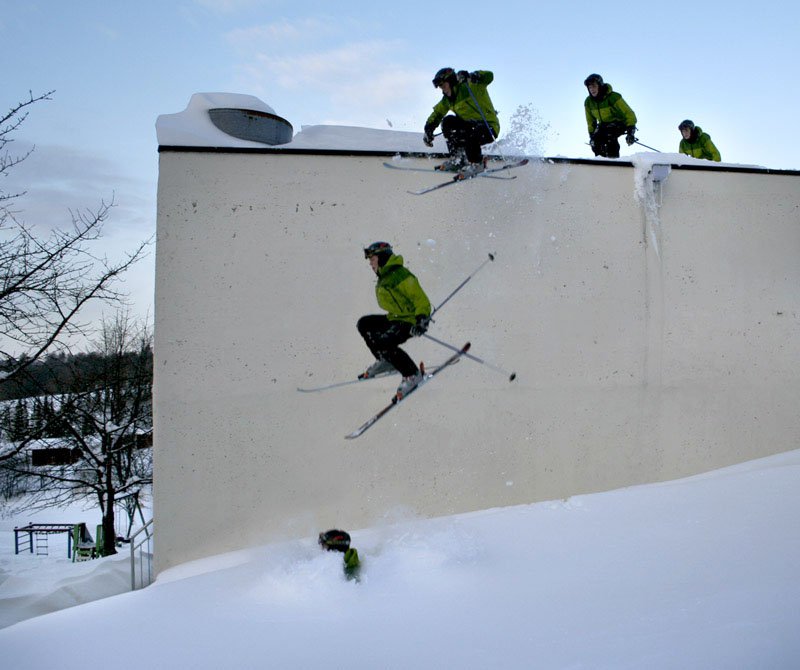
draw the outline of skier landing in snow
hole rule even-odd
[[[424,127],[423,141],[428,147],[433,147],[433,133],[440,123],[450,156],[438,169],[460,173],[470,178],[485,168],[482,155],[481,146],[495,141],[500,129],[497,113],[486,89],[493,80],[493,73],[489,71],[477,71],[470,73],[465,70],[457,72],[452,68],[447,67],[439,70],[433,80],[434,87],[442,90],[443,96],[440,102],[436,104]]]
[[[414,275],[403,266],[403,257],[394,254],[391,245],[385,242],[376,242],[364,249],[364,254],[378,278],[376,286],[376,296],[379,307],[387,311],[387,315],[368,315],[360,318],[357,325],[359,331],[376,360],[359,378],[371,377],[395,369],[404,377],[397,390],[397,396],[402,399],[422,381],[422,373],[410,357],[398,346],[411,337],[424,335],[430,321],[431,303]]]

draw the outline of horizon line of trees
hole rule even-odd
[[[73,354],[62,351],[46,355],[38,360],[24,366],[24,371],[0,383],[0,403],[46,395],[54,395],[89,391],[88,382],[103,366],[108,364],[108,355],[98,351],[90,351]],[[22,363],[20,359],[8,358],[0,362],[0,379],[7,371],[17,369]],[[138,354],[126,352],[119,364],[128,368],[133,365]],[[4,427],[3,414],[7,406],[0,411],[0,429]],[[152,371],[152,349],[148,354],[150,367]]]

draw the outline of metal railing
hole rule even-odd
[[[153,547],[153,519],[150,519],[147,523],[140,528],[129,538],[130,546],[131,584],[131,590],[135,590],[143,588],[149,585],[153,580],[152,569]],[[137,536],[141,535],[143,532],[145,536],[137,540]]]

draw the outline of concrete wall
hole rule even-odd
[[[800,446],[800,261],[800,174],[676,168],[659,187],[627,163],[546,163],[517,170],[513,182],[480,179],[417,198],[405,192],[440,177],[384,170],[381,156],[163,150],[159,158],[155,397],[157,568],[277,538],[307,536],[334,525],[357,529],[403,509],[427,516],[544,500],[687,475]],[[389,400],[396,378],[318,394],[300,394],[295,389],[355,377],[371,360],[354,326],[360,315],[376,312],[372,276],[361,247],[380,238],[392,242],[436,304],[493,251],[497,257],[440,312],[431,334],[458,345],[471,340],[474,354],[519,374],[515,382],[472,362],[462,361],[360,438],[349,442],[342,437]],[[449,353],[430,341],[415,339],[406,347],[413,357],[434,365]]]

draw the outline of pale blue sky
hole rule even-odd
[[[295,126],[327,123],[420,131],[437,95],[429,81],[439,67],[494,70],[496,80],[489,89],[503,125],[520,105],[532,105],[540,115],[543,154],[590,157],[582,105],[585,75],[597,71],[623,96],[639,116],[638,139],[662,151],[675,152],[680,138],[676,125],[687,116],[711,134],[725,161],[785,169],[800,169],[797,122],[800,13],[795,2],[612,3],[609,7],[587,1],[425,2],[319,2],[288,0],[142,0],[136,3],[111,0],[9,0],[0,13],[0,38],[4,44],[2,104],[7,108],[28,95],[55,89],[54,100],[36,105],[18,136],[18,147],[34,142],[38,150],[17,175],[27,189],[23,218],[31,223],[68,221],[67,208],[93,205],[113,194],[118,204],[108,228],[109,253],[154,233],[157,168],[156,116],[183,110],[193,92],[216,91],[257,95]],[[152,257],[130,278],[129,287],[142,312],[152,298]]]

